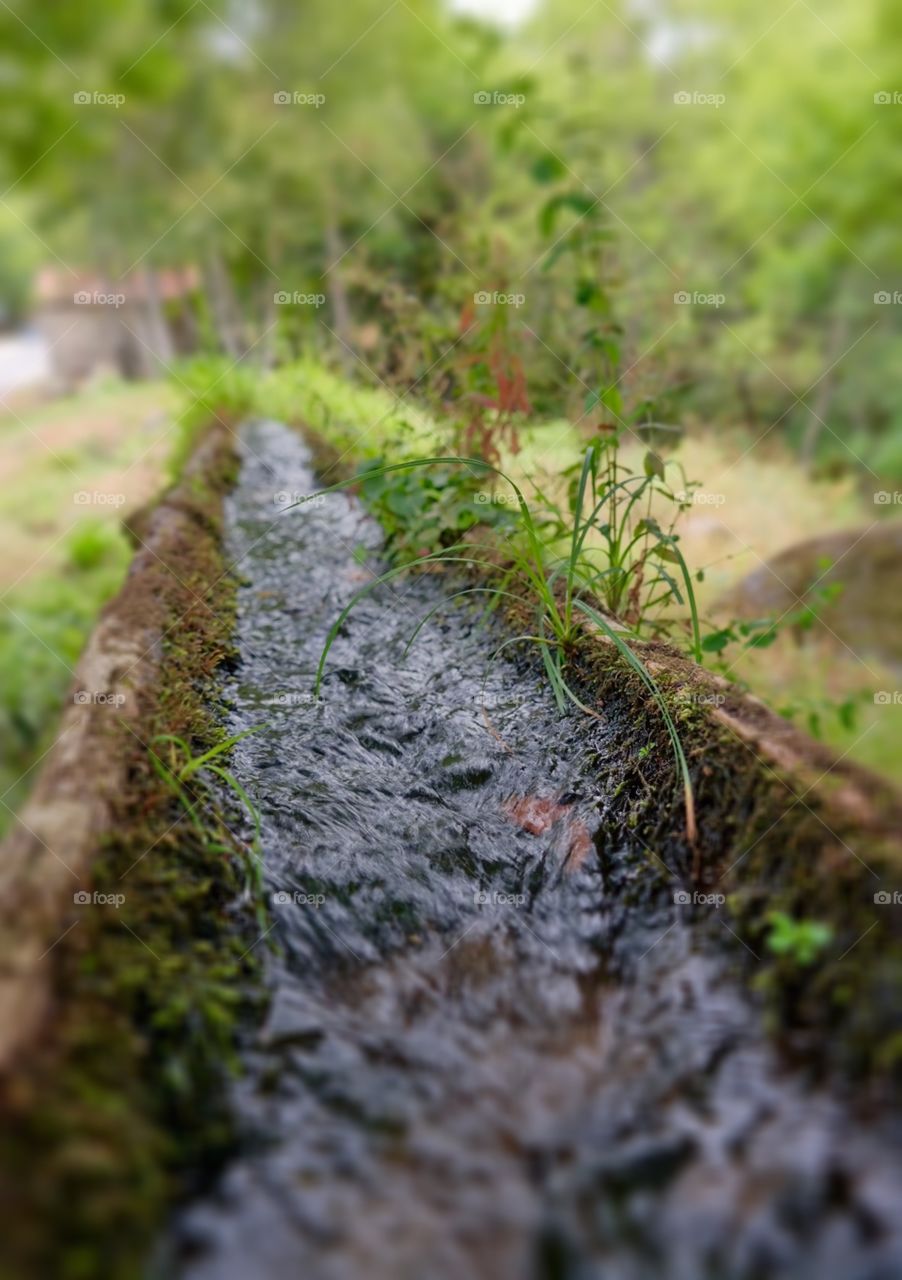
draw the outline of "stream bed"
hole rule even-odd
[[[410,633],[448,590],[435,574],[404,575],[362,599],[330,653],[320,700],[310,693],[328,627],[378,563],[380,531],[349,494],[334,493],[280,514],[280,507],[317,487],[305,444],[280,424],[261,422],[246,428],[240,481],[227,504],[227,553],[240,563],[238,665],[222,681],[227,729],[267,726],[237,744],[231,769],[260,808],[272,929],[260,943],[272,1002],[233,1091],[245,1143],[214,1189],[179,1213],[165,1246],[159,1274],[197,1280],[560,1280],[885,1280],[902,1275],[902,1140],[894,1117],[862,1119],[782,1066],[729,965],[731,938],[719,945],[678,899],[681,887],[637,842],[605,828],[605,761],[617,745],[605,721],[559,712],[536,670],[491,654],[502,640],[460,604],[439,609],[404,656]]]

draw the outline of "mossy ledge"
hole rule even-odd
[[[606,811],[599,847],[603,865],[612,867],[625,834],[647,854],[648,875],[628,892],[672,898],[675,891],[724,894],[728,900],[717,924],[709,908],[688,906],[701,926],[731,949],[741,976],[761,999],[768,1028],[789,1057],[815,1077],[832,1076],[837,1085],[853,1084],[858,1099],[884,1099],[902,1079],[902,796],[890,784],[819,744],[734,683],[703,668],[665,643],[635,644],[635,650],[664,693],[689,758],[698,817],[698,840],[693,848],[686,839],[684,804],[666,727],[653,697],[600,632],[589,628],[570,658],[574,690],[613,727],[616,750],[603,762]],[[828,925],[832,939],[812,964],[769,949],[772,911]],[[323,485],[349,480],[355,468],[314,431],[297,423],[306,438]],[[512,635],[535,630],[530,612],[516,605],[500,610]],[[505,563],[504,544],[491,553],[492,531],[479,527],[475,538],[492,564]],[[510,660],[525,661],[526,646],[506,651]]]
[[[694,847],[687,841],[682,793],[661,712],[640,680],[627,670],[612,644],[596,633],[579,642],[570,666],[574,687],[614,729],[618,748],[605,763],[607,807],[599,846],[603,864],[627,833],[647,854],[649,878],[631,890],[639,894],[722,893],[727,899],[716,923],[710,905],[681,906],[731,950],[738,970],[762,1000],[768,1028],[792,1060],[815,1078],[831,1077],[837,1086],[853,1085],[859,1101],[886,1099],[902,1076],[902,798],[891,785],[811,739],[751,695],[661,643],[636,644],[635,650],[666,696],[691,767],[699,832]],[[828,925],[831,939],[811,963],[770,949],[773,912]]]
[[[142,1276],[155,1234],[170,1205],[209,1176],[235,1141],[224,1098],[242,1028],[259,996],[254,944],[259,934],[253,902],[246,900],[240,844],[223,852],[224,817],[211,803],[204,808],[211,839],[194,829],[150,764],[149,744],[158,733],[175,733],[201,752],[221,735],[208,703],[214,671],[229,657],[234,614],[234,583],[220,549],[222,499],[238,473],[233,435],[221,422],[205,431],[177,483],[129,526],[137,551],[122,591],[105,609],[78,667],[73,696],[30,800],[0,851],[0,1104],[3,1128],[0,1180],[6,1211],[3,1277],[53,1276],[71,1280],[102,1275],[118,1280]]]

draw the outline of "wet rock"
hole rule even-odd
[[[564,840],[566,845],[565,855],[567,871],[577,870],[595,849],[588,826],[574,814],[572,806],[547,796],[527,795],[510,798],[503,803],[504,812],[522,829],[533,835],[543,835],[559,823],[563,823],[565,828]]]
[[[495,772],[495,766],[491,761],[474,759],[456,759],[443,764],[445,768],[443,779],[444,785],[454,791],[477,789],[484,786],[491,780]]]

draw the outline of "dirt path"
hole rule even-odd
[[[117,523],[124,514],[148,501],[159,487],[171,441],[173,394],[162,384],[120,385],[25,409],[6,412],[0,416],[0,538],[5,549],[0,572],[0,590],[5,590],[36,573],[58,567],[64,554],[64,540],[71,529],[86,518]]]

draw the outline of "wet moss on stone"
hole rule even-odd
[[[137,731],[111,719],[106,750],[127,762],[127,779],[109,831],[104,832],[93,865],[93,892],[125,897],[121,905],[95,905],[82,911],[54,949],[54,1012],[28,1059],[3,1085],[0,1152],[5,1209],[4,1277],[54,1276],[62,1280],[126,1280],[143,1275],[155,1237],[172,1203],[207,1181],[236,1141],[225,1097],[240,1038],[260,1000],[254,904],[241,900],[244,880],[240,848],[224,845],[224,818],[211,798],[204,811],[210,839],[193,829],[150,763],[148,746],[158,733],[176,733],[200,752],[222,735],[209,702],[216,668],[230,656],[236,589],[223,560],[220,538],[222,498],[237,474],[237,459],[227,433],[219,428],[204,440],[204,466],[134,521],[133,536],[145,543],[157,521],[156,557],[131,576],[123,588],[132,622],[157,637],[154,677],[140,687]],[[86,779],[104,764],[104,749],[85,764]]]
[[[724,919],[736,936],[714,923],[709,933],[732,947],[738,973],[760,995],[767,1024],[792,1059],[815,1075],[868,1084],[878,1096],[902,1076],[902,907],[875,902],[875,893],[897,893],[902,882],[900,799],[886,783],[858,767],[830,760],[829,753],[735,688],[728,688],[665,645],[649,644],[641,650],[675,711],[694,782],[699,830],[697,848],[689,847],[682,824],[682,800],[664,724],[646,690],[602,639],[588,636],[574,655],[574,677],[581,695],[590,698],[614,727],[619,750],[605,765],[605,829],[614,845],[626,824],[649,853],[649,883],[670,894],[676,886],[664,867],[672,868],[688,888],[726,894]],[[811,964],[769,950],[773,912],[826,924],[831,941]],[[745,719],[759,722],[749,741],[729,726]],[[785,765],[784,733],[797,757]],[[639,760],[640,748],[654,744]]]

